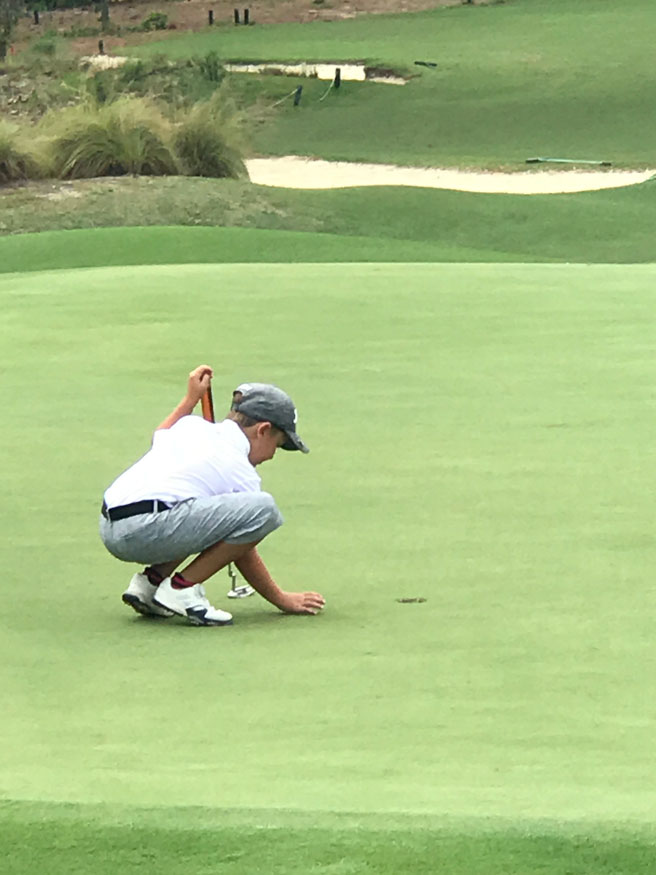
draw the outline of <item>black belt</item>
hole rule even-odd
[[[104,501],[101,508],[102,515],[107,519],[114,521],[142,514],[148,513],[159,512],[170,509],[170,506],[160,500],[143,500],[137,502],[108,509]]]

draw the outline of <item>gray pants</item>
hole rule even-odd
[[[188,500],[175,505],[168,510],[137,515],[113,522],[100,516],[100,536],[108,551],[120,560],[149,565],[181,560],[190,555],[198,553],[219,542],[239,544],[257,542],[282,525],[283,519],[272,496],[263,492],[242,492]]]

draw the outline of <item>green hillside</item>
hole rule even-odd
[[[228,181],[167,179],[157,180],[127,180],[76,184],[66,189],[82,195],[51,202],[35,193],[5,195],[5,226],[23,232],[0,238],[0,271],[128,264],[161,263],[280,261],[506,261],[632,263],[653,261],[656,218],[656,185],[652,182],[626,188],[565,195],[524,196],[476,194],[439,190],[387,187],[309,191],[276,189]],[[130,226],[185,225],[177,228],[129,228]],[[55,229],[87,229],[69,234]],[[102,232],[101,226],[117,226]],[[40,230],[38,236],[23,236]]]
[[[431,12],[393,16],[362,17],[347,21],[238,28],[226,27],[151,43],[136,50],[141,55],[164,52],[174,58],[214,50],[224,59],[275,60],[359,60],[412,68],[419,76],[404,87],[349,83],[320,103],[326,83],[304,81],[304,103],[296,109],[288,102],[279,109],[276,124],[261,129],[255,146],[264,154],[308,154],[333,159],[364,160],[422,165],[481,166],[516,165],[535,155],[609,160],[625,166],[652,166],[654,161],[656,81],[652,70],[653,45],[656,38],[656,20],[650,0],[622,3],[605,0],[511,0],[503,4],[437,9]],[[295,81],[277,77],[259,86],[270,101],[290,90]],[[414,60],[430,60],[439,65],[433,70],[414,66]],[[240,87],[253,91],[256,85],[243,82]]]

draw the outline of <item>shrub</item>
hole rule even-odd
[[[207,101],[195,104],[183,117],[176,127],[174,138],[174,147],[185,175],[211,177],[248,178],[248,174],[241,156],[243,119],[221,89]]]
[[[57,51],[57,46],[55,38],[47,33],[33,43],[30,48],[34,53],[49,57],[54,57]]]
[[[163,56],[145,59],[132,59],[119,67],[96,71],[90,74],[84,83],[84,90],[98,103],[108,103],[122,95],[148,96],[172,108],[188,106],[211,95],[225,74],[217,55],[214,62],[210,57],[209,66],[204,65],[205,59],[183,59],[172,61]]]
[[[142,96],[146,95],[162,67],[162,62],[145,61],[140,59],[130,61],[118,67],[97,71],[87,79],[85,87],[88,94],[96,104],[110,103],[122,95],[129,94]],[[163,69],[168,70],[172,65],[165,59]]]
[[[90,77],[86,82],[86,90],[93,104],[100,106],[112,101],[116,98],[115,78],[112,71],[101,71]]]
[[[116,70],[114,74],[120,86],[124,88],[129,88],[137,83],[143,83],[153,71],[142,59],[131,59]]]
[[[147,32],[155,30],[163,30],[167,28],[168,24],[168,17],[166,14],[159,12],[151,12],[143,21],[140,26],[140,29]]]
[[[32,152],[21,145],[16,128],[0,121],[0,186],[12,182],[40,176],[38,163]]]
[[[48,139],[48,152],[55,175],[61,178],[89,178],[102,176],[139,175],[160,175],[177,174],[179,170],[175,155],[170,146],[171,125],[151,102],[143,99],[122,97],[114,102],[98,106],[84,104],[45,118],[41,126]]]
[[[225,70],[221,64],[219,56],[215,51],[210,51],[206,55],[194,59],[194,62],[200,71],[204,78],[211,82],[220,83],[225,75]]]

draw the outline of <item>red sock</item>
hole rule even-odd
[[[196,583],[186,580],[181,574],[177,573],[171,578],[171,584],[172,588],[177,589],[182,589],[192,587]]]
[[[143,573],[149,581],[153,586],[157,586],[161,583],[164,578],[157,570],[149,566],[144,569]]]

